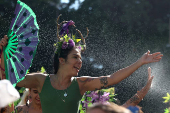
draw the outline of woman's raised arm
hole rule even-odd
[[[91,91],[97,89],[99,89],[110,86],[111,85],[117,84],[118,83],[129,76],[136,70],[141,66],[144,64],[155,62],[161,61],[159,60],[161,59],[163,55],[159,52],[154,53],[152,54],[148,54],[151,52],[149,51],[147,52],[137,61],[133,64],[125,68],[121,69],[116,72],[112,74],[107,76],[95,77],[81,77],[77,78],[78,80],[79,85],[81,90],[82,90],[82,93],[86,91]]]

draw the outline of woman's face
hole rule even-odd
[[[30,95],[33,103],[34,102],[36,104],[41,104],[40,99],[38,92],[39,91],[35,88],[31,88],[30,93]]]
[[[78,73],[82,66],[82,62],[80,50],[76,47],[75,46],[69,54],[68,53],[67,60],[65,60],[64,64],[65,70],[67,70],[71,75],[76,76],[78,75]]]

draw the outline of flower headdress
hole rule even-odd
[[[76,39],[76,36],[74,35],[71,36],[69,33],[69,26],[72,26],[77,27],[73,24],[75,24],[72,20],[68,21],[64,21],[59,24],[58,23],[59,19],[61,15],[62,14],[60,14],[57,19],[57,34],[58,42],[55,44],[53,45],[56,46],[56,52],[54,52],[60,56],[60,53],[62,49],[67,49],[68,47],[68,49],[73,47],[77,45],[80,45],[78,46],[81,51],[85,51],[86,50],[86,46],[85,39],[88,35],[89,31],[87,27],[87,34],[85,38],[83,36],[81,32],[77,29],[75,30],[80,34],[81,38],[81,39]],[[61,29],[59,33],[59,29],[61,25],[63,25],[62,29]],[[82,39],[83,43],[84,44],[80,44],[80,42]]]

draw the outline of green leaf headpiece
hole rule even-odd
[[[58,23],[59,19],[61,15],[62,14],[60,14],[57,19],[57,34],[58,42],[53,45],[57,48],[56,49],[55,53],[59,55],[60,57],[60,53],[62,49],[66,49],[69,48],[67,49],[74,47],[74,46],[78,46],[78,47],[83,53],[86,49],[86,46],[85,39],[88,35],[89,31],[87,27],[87,34],[85,38],[83,36],[81,32],[77,29],[75,30],[80,34],[81,38],[82,39],[77,39],[75,35],[71,35],[67,32],[69,32],[69,26],[72,26],[77,27],[73,24],[75,24],[72,20],[68,21],[64,21],[59,24]],[[59,29],[61,25],[63,25],[62,29],[61,29],[59,33]],[[83,41],[83,44],[80,44],[81,40]]]

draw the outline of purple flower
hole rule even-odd
[[[104,102],[109,101],[109,97],[110,99],[109,94],[111,93],[103,92],[105,93],[101,96],[100,97],[100,102]]]
[[[82,101],[83,105],[83,107],[89,108],[88,107],[88,105],[90,101]]]
[[[59,33],[59,35],[62,35],[66,30],[68,35],[68,27],[75,24],[74,21],[70,20],[70,21],[64,24],[63,23],[63,27]]]
[[[73,40],[71,39],[69,39],[68,44],[69,42],[69,46],[67,47],[71,48],[75,46],[75,44]]]
[[[81,50],[81,46],[78,46],[78,49]]]
[[[62,47],[62,49],[66,49],[68,46],[67,42],[63,42]]]
[[[89,94],[85,96],[90,97],[92,98],[92,102],[95,101],[93,102],[98,102],[98,100],[99,96],[97,92],[93,91]]]
[[[76,24],[75,23],[74,21],[70,20],[69,22],[69,26],[72,25]]]

